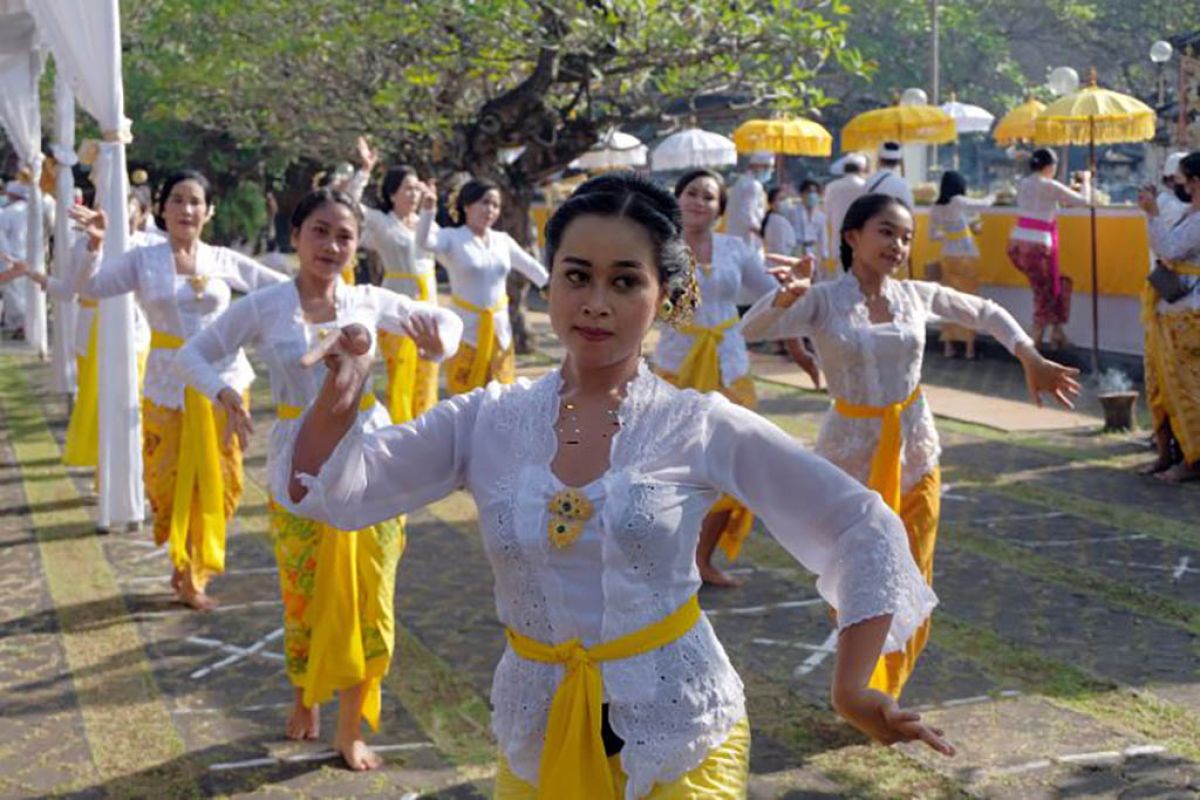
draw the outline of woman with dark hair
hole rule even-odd
[[[318,392],[324,369],[306,370],[301,358],[317,342],[350,323],[411,338],[422,357],[433,360],[455,352],[462,326],[455,314],[377,286],[344,284],[339,274],[356,250],[362,220],[358,202],[346,194],[322,188],[305,195],[291,216],[291,239],[300,264],[295,280],[250,294],[220,315],[178,353],[177,369],[192,387],[221,408],[230,422],[227,433],[245,441],[252,431],[250,416],[241,392],[223,377],[217,365],[252,344],[267,367],[276,415],[268,458],[274,459]],[[394,646],[393,604],[396,567],[404,547],[403,520],[395,516],[347,531],[336,531],[317,521],[291,514],[272,501],[269,520],[278,564],[284,611],[285,669],[295,689],[295,704],[285,729],[291,739],[319,738],[319,705],[341,692],[337,731],[332,743],[353,770],[368,770],[381,763],[361,738],[361,719],[378,730],[381,680],[388,670]],[[370,391],[364,393],[357,414],[365,430],[375,431],[388,425],[388,416]]]
[[[447,386],[452,395],[468,392],[494,381],[511,384],[515,377],[515,356],[511,324],[507,312],[506,279],[514,268],[539,287],[546,285],[548,275],[542,264],[517,244],[507,233],[492,229],[501,211],[500,187],[490,181],[473,179],[463,186],[452,203],[455,227],[437,229],[434,222],[437,200],[433,187],[425,187],[417,227],[417,241],[421,247],[438,255],[449,276],[454,310],[462,318],[464,326],[463,342],[457,354],[447,362]]]
[[[696,259],[700,304],[693,319],[680,325],[663,328],[653,356],[654,369],[667,381],[680,388],[691,388],[703,392],[719,392],[743,407],[754,408],[757,401],[745,342],[739,330],[738,302],[751,302],[779,285],[767,272],[760,248],[737,237],[718,233],[714,230],[726,207],[727,195],[723,178],[712,170],[700,169],[686,173],[674,185],[682,220],[682,237]],[[734,497],[721,497],[702,527],[696,558],[703,581],[716,586],[735,587],[741,582],[719,569],[711,561],[718,543],[731,561],[736,558],[753,524],[753,517]]]
[[[793,226],[783,211],[783,205],[787,199],[785,186],[775,186],[767,191],[767,209],[759,232],[765,252],[792,256],[797,244],[797,237]]]
[[[939,443],[931,412],[920,387],[926,326],[931,315],[992,335],[1021,361],[1032,400],[1040,404],[1040,392],[1049,391],[1066,406],[1078,391],[1077,371],[1043,359],[1017,322],[999,304],[937,284],[892,277],[907,263],[913,234],[913,215],[902,201],[890,195],[870,194],[856,200],[845,215],[841,237],[841,260],[846,271],[840,279],[814,285],[795,276],[775,293],[761,299],[745,317],[743,331],[749,340],[811,337],[821,358],[833,403],[820,431],[814,450],[878,493],[904,521],[914,559],[931,585],[940,498]],[[888,654],[877,664],[870,686],[898,698],[928,637],[928,620],[914,631],[901,650]]]
[[[931,239],[941,242],[940,264],[942,273],[941,282],[961,292],[979,294],[978,266],[979,251],[975,242],[969,219],[971,213],[990,206],[994,201],[994,195],[981,199],[968,198],[966,180],[961,173],[951,170],[943,174],[938,198],[929,215]],[[964,342],[966,359],[975,359],[975,333],[973,329],[944,321],[940,333],[944,355],[948,358],[955,356],[954,342]]]
[[[1145,379],[1147,401],[1152,413],[1158,457],[1145,471],[1173,484],[1200,479],[1200,150],[1180,159],[1173,188],[1178,200],[1187,204],[1178,215],[1164,216],[1151,190],[1139,197],[1139,204],[1150,219],[1149,230],[1151,246],[1161,265],[1155,268],[1165,280],[1150,281],[1143,290],[1143,324],[1146,330]]]
[[[1033,296],[1033,322],[1032,337],[1036,346],[1041,347],[1046,327],[1051,327],[1051,344],[1056,349],[1066,346],[1067,340],[1062,328],[1069,320],[1072,281],[1060,273],[1057,215],[1060,206],[1087,206],[1090,198],[1090,173],[1082,172],[1082,192],[1077,192],[1054,179],[1058,159],[1052,150],[1042,147],[1033,153],[1030,162],[1030,175],[1021,181],[1017,193],[1018,220],[1011,233],[1007,253],[1010,260],[1029,280]]]
[[[380,209],[360,204],[364,219],[360,246],[376,252],[384,265],[383,287],[419,301],[437,304],[435,263],[431,253],[417,244],[418,205],[423,192],[423,185],[414,168],[404,165],[389,167],[384,176],[379,197]],[[412,339],[384,330],[378,332],[378,349],[385,362],[387,374],[386,404],[393,423],[400,424],[418,416],[436,404],[438,396],[438,362],[420,359]],[[359,201],[378,158],[365,139],[360,137],[358,147],[363,167],[350,182],[347,194]],[[436,237],[438,230],[436,223],[431,223],[432,234]]]
[[[495,385],[444,401],[418,420],[370,433],[353,413],[371,369],[368,328],[347,326],[325,353],[329,369],[316,401],[295,434],[276,454],[271,487],[298,514],[350,529],[409,512],[463,487],[475,497],[481,536],[494,572],[497,612],[509,642],[495,672],[490,705],[501,758],[494,795],[497,800],[740,797],[747,794],[749,735],[742,685],[695,598],[701,583],[694,556],[702,519],[721,492],[742,497],[801,564],[821,575],[816,586],[840,612],[840,635],[832,695],[834,705],[850,722],[880,742],[921,739],[944,754],[954,752],[939,733],[865,685],[879,651],[905,641],[937,601],[909,557],[901,522],[872,494],[765,420],[716,394],[677,390],[648,370],[640,356],[644,338],[657,317],[667,325],[684,325],[698,299],[678,206],[670,194],[631,174],[612,174],[586,181],[555,213],[547,227],[549,319],[567,354],[559,367],[538,380]]]
[[[154,514],[154,535],[157,545],[167,543],[174,570],[172,585],[182,602],[198,610],[209,610],[216,604],[204,591],[210,577],[224,570],[226,524],[238,505],[242,491],[242,452],[238,444],[222,434],[229,428],[225,411],[185,385],[173,368],[178,350],[229,306],[232,291],[246,292],[284,281],[288,278],[231,249],[207,245],[200,236],[213,211],[211,188],[203,174],[183,169],[167,177],[160,191],[155,216],[159,227],[167,232],[168,242],[106,256],[100,265],[106,218],[103,212],[74,208],[71,216],[86,227],[88,257],[79,272],[78,293],[98,299],[133,292],[151,328],[150,350],[145,369],[142,403],[144,482]],[[216,365],[225,381],[239,392],[247,392],[255,374],[240,349]]]

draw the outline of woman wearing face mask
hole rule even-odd
[[[930,211],[931,239],[941,242],[942,283],[961,292],[979,294],[978,268],[979,254],[968,218],[970,214],[992,205],[994,194],[982,199],[971,199],[966,194],[966,180],[958,171],[946,171],[942,177],[939,197]],[[965,358],[975,359],[975,335],[973,330],[947,322],[942,324],[940,333],[945,357],[949,358],[955,355],[954,342],[961,341],[965,343]]]
[[[698,310],[689,323],[663,328],[652,359],[659,374],[675,386],[705,392],[719,392],[740,405],[752,409],[757,403],[745,342],[739,330],[737,304],[742,296],[752,300],[772,291],[778,284],[767,271],[759,247],[734,236],[717,233],[713,230],[726,209],[727,196],[723,179],[712,170],[694,170],[680,177],[675,187],[683,222],[683,237],[697,261]],[[705,520],[696,556],[702,580],[711,585],[733,587],[741,583],[712,564],[712,555],[719,544],[731,560],[735,559],[753,524],[753,517],[734,497],[722,497]]]
[[[151,327],[151,340],[143,387],[143,448],[145,488],[154,512],[154,534],[157,545],[168,543],[173,568],[172,585],[182,602],[198,610],[208,610],[216,604],[204,591],[210,577],[224,570],[226,523],[236,509],[242,493],[242,452],[238,443],[225,435],[229,424],[223,407],[214,408],[209,400],[186,386],[173,369],[178,350],[229,306],[232,290],[247,292],[288,279],[231,249],[205,244],[199,237],[213,210],[208,180],[196,171],[182,170],[167,177],[159,194],[156,222],[167,231],[168,241],[106,257],[102,266],[98,259],[106,230],[103,212],[85,213],[73,209],[73,215],[86,225],[88,258],[79,274],[79,295],[100,299],[133,292]],[[243,353],[236,351],[216,365],[227,384],[244,394],[255,376]]]
[[[324,369],[307,370],[300,360],[315,343],[351,323],[409,338],[421,356],[434,361],[456,350],[462,324],[453,313],[373,285],[346,286],[339,274],[356,252],[361,221],[358,202],[344,193],[321,188],[303,198],[291,216],[291,239],[300,263],[296,280],[253,293],[229,308],[180,350],[176,366],[191,386],[220,407],[231,422],[230,431],[245,441],[253,429],[241,391],[230,385],[217,366],[251,344],[267,365],[276,416],[268,458],[273,460],[318,392]],[[387,673],[394,644],[393,604],[396,567],[405,545],[402,519],[390,518],[349,531],[336,531],[317,521],[294,515],[272,502],[270,517],[284,607],[284,644],[286,671],[295,689],[295,704],[285,730],[290,739],[319,738],[319,705],[341,692],[334,746],[353,770],[372,770],[382,763],[361,738],[361,719],[378,730],[381,679]],[[364,393],[357,414],[365,431],[386,427],[389,419],[370,391]]]
[[[782,211],[786,198],[784,186],[776,186],[767,191],[767,209],[759,232],[763,242],[763,248],[766,253],[775,253],[789,256],[793,255],[797,245],[797,236],[792,224]]]
[[[1163,214],[1152,192],[1144,192],[1138,202],[1150,219],[1149,232],[1153,251],[1173,279],[1159,289],[1149,282],[1143,290],[1143,323],[1146,329],[1145,380],[1147,398],[1153,417],[1158,458],[1145,471],[1173,484],[1200,478],[1200,150],[1180,160],[1174,188],[1177,199],[1187,204],[1178,215],[1168,216]]]
[[[452,394],[467,392],[493,381],[510,384],[515,378],[515,357],[511,325],[507,312],[506,278],[514,268],[539,287],[546,285],[547,273],[541,264],[524,250],[506,233],[492,229],[501,211],[500,188],[490,181],[474,179],[463,185],[453,204],[456,227],[438,230],[435,226],[436,196],[432,187],[424,187],[417,227],[417,241],[419,246],[439,256],[449,275],[453,308],[464,321],[464,336],[458,354],[447,362],[447,386]]]
[[[1072,282],[1060,274],[1057,214],[1060,206],[1087,206],[1090,195],[1090,174],[1084,171],[1082,192],[1076,192],[1054,179],[1058,159],[1052,150],[1043,148],[1035,151],[1030,160],[1030,175],[1021,181],[1017,193],[1018,220],[1011,233],[1007,253],[1010,260],[1029,280],[1033,296],[1034,316],[1032,337],[1037,347],[1041,347],[1046,327],[1051,327],[1051,345],[1057,349],[1068,344],[1062,327],[1069,321]]]
[[[791,219],[798,241],[800,255],[810,255],[814,257],[818,266],[823,265],[829,255],[826,231],[826,216],[822,206],[821,186],[816,180],[806,179],[800,185],[799,191],[800,201],[793,209]],[[824,277],[822,269],[816,269],[812,280],[817,281]]]
[[[422,302],[437,304],[436,272],[432,253],[417,245],[418,204],[424,189],[415,169],[399,164],[388,169],[382,181],[379,209],[360,205],[364,216],[361,247],[375,251],[383,263],[384,272],[383,287]],[[437,403],[438,362],[419,359],[413,340],[381,329],[378,333],[378,348],[387,368],[387,408],[393,423],[400,424],[420,415]],[[360,200],[377,157],[364,138],[359,139],[359,154],[364,166],[350,182],[348,193],[356,200]],[[437,237],[440,228],[431,222],[431,235]]]
[[[889,195],[871,194],[855,200],[846,214],[842,231],[841,259],[846,271],[841,278],[814,286],[795,276],[776,292],[761,299],[745,317],[743,331],[749,340],[811,336],[821,360],[834,403],[825,418],[814,450],[877,492],[905,522],[912,555],[931,584],[940,499],[939,444],[931,412],[920,389],[926,325],[931,315],[989,333],[1020,359],[1032,399],[1040,404],[1040,393],[1047,390],[1066,406],[1077,392],[1076,371],[1042,358],[1013,317],[996,303],[937,284],[892,278],[907,263],[913,232],[913,215],[901,201]],[[887,655],[878,663],[870,686],[898,698],[928,637],[928,621],[915,631],[902,650]]]
[[[677,325],[696,301],[678,207],[671,195],[633,175],[615,174],[589,180],[555,213],[547,227],[550,319],[566,353],[561,366],[535,382],[495,385],[444,401],[415,422],[368,433],[354,411],[370,371],[368,329],[346,327],[327,355],[329,372],[297,435],[276,454],[272,488],[302,515],[355,529],[418,508],[462,487],[471,492],[480,511],[480,534],[494,572],[497,611],[509,644],[496,670],[490,704],[501,758],[494,796],[499,800],[605,800],[682,797],[743,797],[747,794],[749,731],[741,683],[695,599],[701,584],[694,555],[703,516],[721,492],[742,496],[799,562],[821,575],[816,585],[842,613],[832,703],[849,721],[880,742],[919,739],[947,755],[954,752],[937,731],[865,685],[881,646],[898,647],[937,602],[908,555],[902,525],[875,496],[769,423],[718,395],[676,390],[645,367],[641,342],[658,315]]]

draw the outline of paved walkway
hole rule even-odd
[[[946,484],[935,583],[941,599],[930,646],[906,696],[947,729],[962,751],[956,760],[937,759],[916,748],[874,748],[837,719],[826,703],[831,666],[827,618],[809,577],[761,530],[752,535],[736,568],[748,581],[743,590],[703,592],[702,602],[746,683],[753,729],[753,798],[911,797],[1196,797],[1200,784],[1200,487],[1174,488],[1134,476],[1129,469],[1149,456],[1139,436],[1098,434],[1098,424],[1065,431],[1003,431],[969,422],[941,419]],[[384,689],[383,729],[373,740],[387,758],[386,768],[368,776],[345,772],[322,743],[287,744],[280,735],[290,692],[283,677],[277,580],[266,523],[264,427],[247,456],[248,487],[229,540],[229,571],[211,586],[223,605],[213,614],[190,613],[170,602],[165,554],[149,545],[147,532],[95,535],[89,476],[66,471],[59,462],[67,408],[48,391],[47,369],[10,350],[0,356],[0,704],[0,797],[488,797],[494,761],[486,706],[492,671],[504,641],[493,611],[490,571],[475,531],[473,502],[459,493],[410,517],[410,544],[399,571],[397,657]],[[969,399],[986,409],[994,397],[1020,397],[1019,373],[1011,362],[994,359],[943,367],[931,359],[928,384],[980,387]],[[826,396],[763,380],[760,410],[790,432],[810,442],[828,401]],[[255,414],[265,423],[269,400],[260,384],[254,395]]]

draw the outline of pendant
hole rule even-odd
[[[207,282],[207,276],[193,275],[188,278],[188,283],[194,294],[194,299],[198,301],[202,300],[204,296],[204,292]]]
[[[568,487],[552,496],[548,504],[550,515],[548,526],[548,536],[552,545],[559,549],[569,547],[581,536],[586,522],[593,516],[594,508],[584,494],[577,489]]]

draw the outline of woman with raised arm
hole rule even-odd
[[[453,313],[373,285],[346,286],[339,275],[356,251],[362,215],[357,202],[345,194],[321,188],[302,198],[291,217],[291,238],[300,263],[296,280],[251,294],[228,309],[180,350],[176,366],[189,384],[222,409],[232,423],[227,430],[245,439],[251,432],[250,417],[240,392],[228,383],[216,365],[252,344],[267,365],[276,415],[268,458],[273,459],[318,391],[324,371],[304,369],[300,358],[318,341],[353,323],[411,338],[423,358],[435,360],[455,351],[462,325]],[[289,739],[313,739],[319,736],[318,704],[341,692],[337,731],[332,743],[353,770],[374,769],[381,762],[361,738],[361,719],[378,730],[381,679],[387,673],[394,644],[393,603],[396,567],[404,546],[403,521],[392,517],[350,532],[336,531],[317,521],[294,515],[272,502],[270,520],[284,604],[284,644],[286,671],[295,688],[295,706],[286,726]],[[389,420],[371,392],[365,392],[359,408],[362,425],[370,432],[386,426]]]
[[[681,325],[694,306],[693,270],[674,198],[632,174],[615,174],[589,180],[555,213],[546,229],[550,319],[567,355],[559,367],[535,382],[491,386],[446,400],[416,421],[374,432],[365,431],[355,411],[371,368],[369,326],[346,326],[327,352],[328,375],[295,435],[275,456],[271,486],[299,514],[350,530],[417,509],[463,487],[478,504],[482,541],[494,572],[497,611],[509,644],[496,670],[491,699],[501,758],[495,798],[583,800],[747,795],[749,731],[741,683],[696,600],[701,581],[694,557],[702,520],[719,494],[730,493],[746,503],[801,564],[819,574],[818,589],[839,611],[840,636],[832,692],[833,705],[853,724],[881,743],[920,739],[944,754],[953,752],[940,733],[866,685],[879,651],[901,646],[937,602],[908,553],[902,525],[876,495],[807,450],[775,426],[717,394],[678,390],[649,371],[641,356],[642,341],[657,317]]]
[[[236,441],[223,435],[228,424],[225,411],[182,382],[173,367],[178,350],[230,305],[232,291],[248,292],[289,279],[232,249],[208,245],[199,238],[213,211],[210,184],[201,173],[184,169],[167,177],[159,194],[156,221],[167,233],[167,242],[105,257],[101,266],[99,255],[105,232],[105,215],[76,207],[71,213],[86,226],[88,258],[79,274],[79,294],[100,299],[133,292],[151,328],[150,350],[145,371],[142,403],[144,483],[154,514],[155,543],[168,543],[173,568],[172,585],[181,600],[196,610],[210,610],[216,602],[204,592],[208,579],[224,570],[226,525],[236,509],[242,493],[242,452]],[[255,374],[240,350],[224,359],[218,367],[228,384],[245,394]]]
[[[930,585],[940,509],[939,442],[932,415],[920,386],[926,327],[930,315],[992,335],[1020,360],[1033,401],[1040,403],[1040,392],[1048,391],[1067,406],[1079,387],[1074,377],[1078,371],[1043,359],[1013,317],[997,303],[934,283],[892,278],[908,259],[914,228],[912,213],[902,201],[890,195],[870,194],[857,199],[846,212],[842,230],[841,260],[846,272],[841,278],[810,286],[808,281],[792,276],[782,288],[760,299],[745,317],[743,331],[750,341],[810,336],[822,361],[833,402],[817,438],[816,451],[872,489],[904,520],[913,557]],[[872,687],[898,698],[928,637],[929,623],[927,619],[898,650],[883,656],[870,679]]]
[[[511,384],[515,376],[515,356],[511,326],[507,312],[506,278],[514,268],[540,287],[545,285],[548,277],[544,267],[507,234],[492,227],[500,216],[501,200],[499,186],[485,180],[473,179],[463,186],[452,203],[452,214],[456,223],[454,227],[439,229],[435,227],[436,196],[432,187],[425,186],[417,226],[417,241],[419,246],[438,255],[449,276],[453,309],[462,318],[464,326],[463,342],[457,354],[447,362],[447,387],[452,394],[465,393],[494,381]]]

